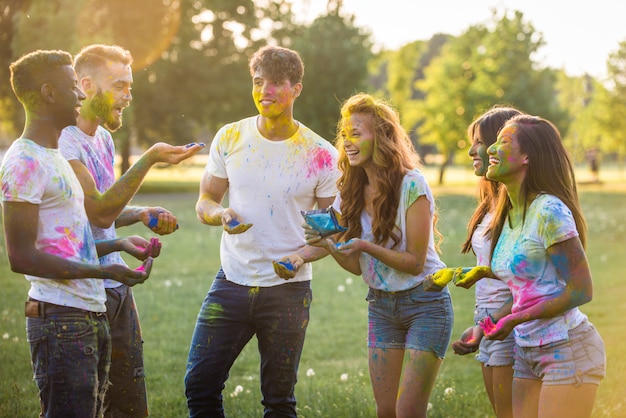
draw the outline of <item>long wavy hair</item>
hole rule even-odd
[[[476,138],[480,137],[484,145],[488,147],[495,142],[498,134],[500,130],[507,120],[515,116],[524,113],[514,108],[503,106],[495,106],[481,115],[468,126],[467,132],[467,136],[470,143],[474,143]],[[466,239],[462,246],[462,253],[468,253],[472,248],[471,242],[473,233],[485,216],[487,214],[495,209],[498,197],[498,193],[500,186],[499,182],[489,180],[483,175],[479,181],[478,190],[478,205],[468,223],[468,234]],[[490,234],[489,228],[485,233],[486,235]]]
[[[361,214],[365,209],[365,191],[368,184],[368,178],[363,168],[350,166],[344,147],[345,139],[341,132],[352,114],[368,115],[374,135],[374,142],[372,160],[376,175],[369,179],[379,193],[373,197],[373,211],[372,229],[376,245],[385,245],[391,238],[394,249],[399,243],[401,238],[395,224],[400,198],[402,181],[407,172],[421,165],[419,156],[415,150],[409,137],[401,124],[397,111],[385,101],[364,93],[359,93],[346,100],[341,109],[341,118],[338,122],[336,144],[339,153],[338,164],[341,174],[337,184],[342,197],[341,209],[342,215],[342,222],[348,229],[339,237],[344,240],[361,236],[362,228],[360,220]]]
[[[524,207],[522,222],[524,222],[530,196],[541,194],[551,194],[561,199],[570,210],[574,218],[579,237],[584,247],[586,246],[586,223],[580,207],[573,165],[562,143],[559,130],[553,123],[540,117],[527,115],[519,115],[509,120],[505,126],[516,125],[516,136],[521,152],[528,156],[528,166],[525,177],[521,184],[520,193]],[[493,234],[491,252],[494,250],[512,206],[506,191],[504,187],[500,192],[495,215],[491,225]]]

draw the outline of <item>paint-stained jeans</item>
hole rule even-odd
[[[231,367],[243,348],[256,333],[261,361],[261,389],[263,397],[264,417],[296,417],[296,401],[294,391],[299,363],[309,318],[309,311],[312,294],[309,282],[294,282],[272,287],[251,287],[235,284],[225,279],[224,274],[220,269],[203,303],[196,324],[190,347],[185,379],[187,402],[191,417],[224,417],[222,394]]]
[[[31,355],[35,381],[38,387],[43,416],[48,417],[81,418],[101,416],[102,408],[102,400],[106,390],[110,357],[110,329],[105,315],[78,311],[74,313],[52,314],[44,318],[26,318],[27,339],[30,345]]]
[[[143,343],[139,318],[131,287],[124,285],[106,289],[107,297],[106,305],[111,331],[111,364],[109,374],[110,386],[105,396],[104,405],[104,418],[143,418],[148,416],[147,395],[143,359]]]

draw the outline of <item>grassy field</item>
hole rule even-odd
[[[163,237],[163,254],[156,260],[151,279],[134,289],[141,316],[145,343],[145,358],[152,417],[186,417],[183,380],[188,347],[198,310],[219,265],[219,229],[202,226],[195,220],[194,207],[201,166],[186,166],[175,169],[154,169],[149,179],[132,203],[140,205],[161,205],[177,214],[181,228],[174,235]],[[375,417],[373,399],[367,370],[366,339],[366,287],[359,278],[342,270],[329,258],[315,263],[314,295],[311,317],[296,388],[300,417]],[[626,281],[621,277],[619,264],[626,245],[624,210],[626,206],[626,183],[618,173],[603,185],[581,185],[581,200],[589,226],[588,254],[594,277],[595,289],[594,300],[582,308],[602,334],[607,348],[608,372],[599,389],[593,417],[626,417],[626,386],[621,378],[626,374],[626,358],[620,354],[626,331],[622,319],[626,317]],[[25,340],[23,306],[28,286],[22,276],[9,271],[3,241],[0,246],[0,275],[2,282],[0,307],[0,417],[35,417],[38,411],[37,395],[30,365],[28,345]],[[483,389],[479,363],[471,358],[455,356],[450,350],[445,360],[431,399],[430,417],[488,417],[493,415]],[[439,227],[445,237],[442,257],[449,266],[473,264],[472,257],[459,254],[459,246],[465,236],[465,225],[474,206],[474,183],[471,175],[463,169],[450,171],[452,179],[447,187],[434,187],[438,202],[440,217]],[[259,387],[258,354],[253,340],[244,351],[233,368],[224,395],[227,415],[237,418],[262,417]],[[473,291],[452,288],[455,317],[454,339],[472,321]],[[137,234],[150,236],[143,227],[134,226],[121,229],[120,235]],[[435,171],[426,170],[434,183]],[[180,193],[152,193],[163,190]]]

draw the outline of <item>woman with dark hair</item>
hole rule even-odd
[[[604,376],[606,359],[603,341],[595,328],[578,308],[592,299],[593,288],[591,274],[585,251],[586,227],[578,199],[573,166],[562,144],[558,129],[550,122],[539,117],[520,115],[509,120],[500,132],[497,141],[488,148],[490,166],[486,178],[503,183],[492,224],[492,246],[491,271],[508,285],[513,295],[512,312],[496,321],[487,316],[482,324],[487,339],[503,339],[513,331],[516,342],[513,387],[513,412],[515,417],[589,417],[592,412],[598,385]]]
[[[369,367],[378,417],[426,417],[429,397],[449,342],[453,323],[453,313],[449,292],[426,292],[421,285],[425,276],[445,267],[439,258],[435,245],[435,203],[431,190],[419,168],[419,158],[399,120],[398,114],[390,105],[367,94],[357,94],[346,101],[342,107],[336,147],[339,151],[339,167],[341,174],[338,184],[339,194],[332,207],[341,215],[341,224],[348,229],[338,236],[342,243],[336,244],[331,238],[323,239],[314,229],[304,227],[308,244],[324,247],[344,269],[363,278],[368,287],[368,327]]]
[[[494,107],[480,116],[469,125],[467,135],[472,144],[468,153],[472,160],[475,175],[480,177],[478,192],[478,205],[468,224],[468,236],[462,247],[462,253],[474,252],[478,269],[464,269],[454,278],[454,274],[448,275],[465,288],[474,283],[461,284],[473,272],[476,279],[479,270],[484,277],[476,282],[475,290],[476,300],[474,319],[475,325],[466,329],[458,340],[451,343],[455,354],[464,355],[478,351],[476,359],[481,362],[484,384],[493,409],[498,418],[512,417],[512,387],[514,352],[514,341],[512,333],[502,341],[483,339],[483,330],[478,324],[487,316],[497,317],[510,312],[512,297],[507,284],[494,277],[489,268],[491,244],[489,226],[496,208],[497,198],[501,183],[489,180],[485,177],[489,164],[487,148],[495,142],[499,131],[507,120],[523,112],[510,107]],[[464,276],[462,271],[467,272]]]

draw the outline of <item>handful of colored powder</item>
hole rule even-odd
[[[489,335],[495,331],[496,325],[493,320],[491,316],[487,316],[481,320],[479,324],[479,325],[484,332],[485,336]]]

